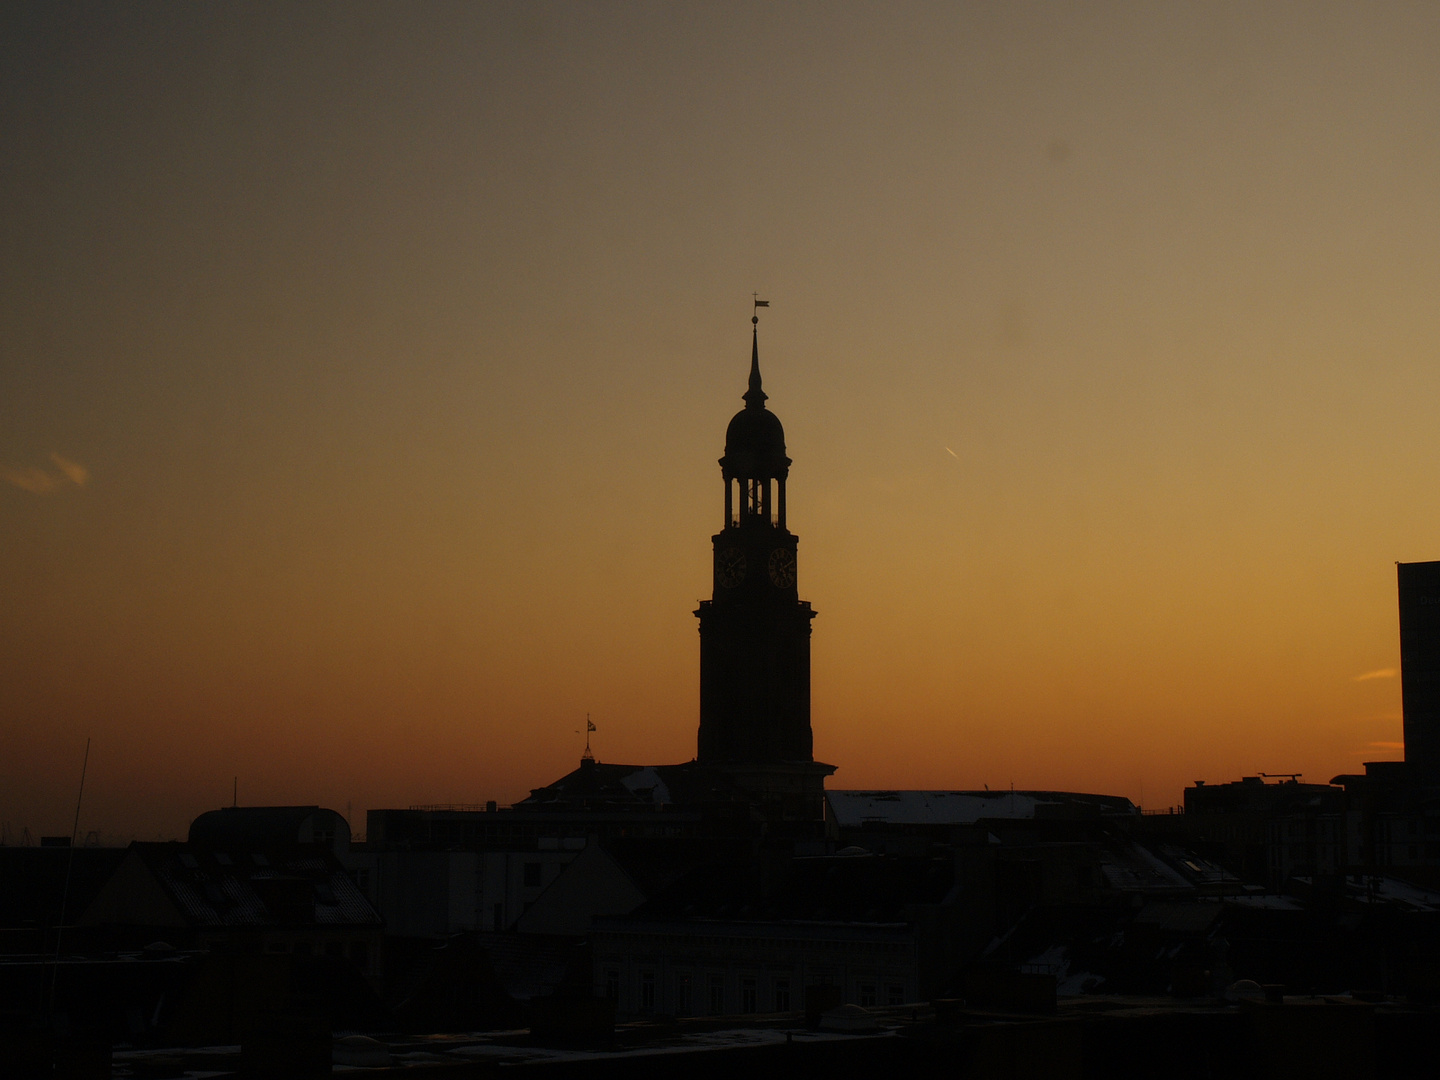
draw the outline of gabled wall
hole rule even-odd
[[[140,856],[132,849],[77,921],[79,926],[120,925],[188,928],[189,923]]]
[[[645,895],[618,863],[596,843],[592,842],[566,867],[520,917],[516,926],[520,932],[559,935],[582,935],[588,932],[594,916],[628,914],[646,899]]]

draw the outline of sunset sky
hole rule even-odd
[[[694,756],[698,702],[697,600],[710,594],[710,536],[721,526],[723,431],[746,386],[752,291],[772,302],[759,324],[762,372],[792,456],[788,522],[800,538],[800,595],[815,604],[812,726],[834,787],[1055,788],[1123,794],[1151,808],[1176,803],[1189,782],[1295,770],[1314,782],[1402,754],[1394,562],[1440,559],[1440,11],[1427,3],[1245,3],[7,4],[0,18],[0,839],[69,831],[86,738],[93,738],[81,828],[112,840],[183,836],[192,816],[231,801],[330,805],[363,830],[365,808],[518,799],[576,765],[589,712],[601,761],[675,762]]]

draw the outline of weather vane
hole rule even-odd
[[[767,308],[771,305],[769,301],[760,301],[758,298],[758,293],[752,293],[752,297],[754,302],[754,308],[756,313],[752,314],[752,324],[758,325],[758,308],[763,307]]]

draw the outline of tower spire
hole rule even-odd
[[[753,303],[757,314],[752,314],[752,361],[747,392],[743,396],[748,409],[763,409],[768,396],[763,392],[758,360],[758,307],[769,307],[769,301],[758,301],[758,293]]]

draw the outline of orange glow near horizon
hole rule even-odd
[[[194,815],[230,801],[330,805],[362,831],[368,807],[516,800],[575,766],[589,712],[601,761],[669,762],[694,756],[699,683],[695,601],[707,595],[724,491],[716,462],[748,373],[751,290],[772,300],[760,323],[761,370],[793,460],[787,517],[799,540],[800,595],[815,605],[811,721],[835,788],[1047,788],[1109,792],[1163,808],[1190,782],[1299,771],[1317,781],[1402,755],[1394,562],[1440,558],[1437,504],[1440,251],[1439,26],[1425,9],[1223,3],[1188,9],[1129,3],[994,5],[918,2],[900,7],[500,4],[404,7],[11,8],[0,36],[7,154],[0,385],[0,816],[7,839],[69,831],[85,738],[94,737],[81,829],[112,840],[182,835]]]

